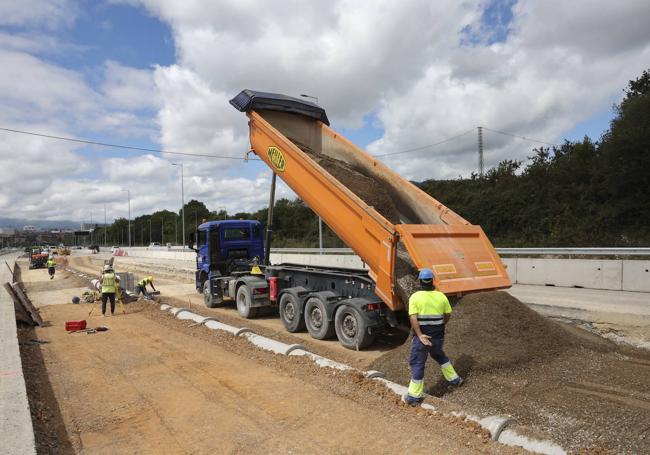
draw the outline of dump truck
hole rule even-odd
[[[35,246],[31,248],[30,256],[29,269],[42,268],[46,265],[49,256],[48,252],[44,252],[44,250],[40,247]]]
[[[453,299],[471,292],[509,288],[511,284],[502,261],[480,226],[473,225],[331,128],[325,110],[315,103],[279,94],[244,90],[229,102],[248,117],[251,151],[273,171],[273,183],[277,174],[362,260],[368,269],[358,270],[290,264],[269,264],[270,239],[267,235],[264,261],[260,256],[261,229],[250,229],[245,240],[232,250],[224,248],[226,224],[213,222],[201,224],[193,238],[197,240],[197,290],[203,292],[206,305],[215,307],[234,300],[241,316],[249,318],[256,316],[260,307],[276,306],[286,330],[293,332],[306,329],[316,340],[337,336],[343,347],[359,349],[370,345],[377,334],[398,324],[405,314],[417,271],[425,267],[434,270],[436,287]],[[367,193],[363,198],[351,189],[358,183],[357,178],[386,193],[389,205],[370,200]],[[272,195],[268,211],[274,206]]]

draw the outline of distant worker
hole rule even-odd
[[[456,372],[449,359],[445,354],[443,349],[445,326],[449,320],[452,310],[449,302],[444,293],[435,290],[433,271],[427,268],[420,270],[418,277],[421,290],[412,294],[409,300],[409,315],[412,328],[414,332],[409,360],[412,376],[407,393],[402,400],[413,407],[419,404],[424,400],[424,374],[426,361],[429,354],[440,366],[444,377],[450,385],[460,386],[463,380]]]
[[[119,284],[120,279],[115,273],[111,265],[107,263],[104,267],[103,272],[100,278],[102,307],[102,317],[105,317],[107,300],[110,300],[111,310],[111,316],[114,316],[115,306],[115,302],[117,287]]]
[[[138,282],[136,296],[139,296],[141,292],[145,299],[148,299],[150,296],[146,288],[147,284],[148,286],[149,284],[155,293],[156,290],[153,284],[153,277],[151,276],[146,276],[146,277],[142,279]]]
[[[55,271],[56,264],[57,264],[53,257],[53,256],[50,255],[48,259],[46,264],[50,278],[50,280],[54,279]]]

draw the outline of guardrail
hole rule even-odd
[[[590,247],[586,248],[572,247],[566,247],[562,248],[495,248],[500,255],[517,256],[536,256],[551,255],[574,256],[610,256],[614,257],[635,256],[650,256],[650,247],[635,247],[627,248],[605,247]],[[355,254],[353,250],[348,248],[305,248],[272,248],[271,252],[277,254],[322,254],[351,255]],[[185,247],[179,246],[164,247],[166,246],[158,246],[154,247],[131,247],[131,249],[136,250],[171,251],[192,251]]]
[[[571,247],[567,248],[496,248],[498,253],[504,255],[520,256],[537,255],[554,255],[577,256],[650,256],[650,248],[643,247],[629,248],[612,248],[608,247],[596,248],[580,248]],[[272,248],[271,253],[302,254],[341,254],[354,254],[353,250],[349,248],[326,248],[322,249],[316,248]]]
[[[577,256],[650,256],[650,248],[644,247],[622,248],[605,247],[599,248],[574,248],[570,247],[568,248],[496,248],[497,252],[502,255],[522,256],[535,255],[554,255]]]

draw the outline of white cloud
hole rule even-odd
[[[142,0],[144,5],[173,27],[179,61],[172,68],[160,68],[155,75],[165,101],[159,117],[164,146],[218,149],[235,155],[246,135],[245,117],[232,112],[226,101],[241,89],[251,88],[297,95],[301,93],[314,94],[339,126],[361,127],[363,116],[375,112],[386,133],[368,148],[375,153],[389,153],[430,143],[479,125],[558,142],[576,124],[609,108],[618,98],[625,81],[640,73],[650,56],[650,30],[645,23],[650,6],[643,0],[593,7],[593,2],[521,1],[515,5],[509,35],[504,43],[462,45],[461,32],[465,27],[489,33],[490,24],[480,24],[484,2],[369,2],[340,0],[326,3],[244,1],[240,2],[175,2],[171,0]],[[410,179],[465,176],[477,169],[475,134],[437,148],[385,160]],[[487,166],[507,158],[525,160],[536,144],[485,132]]]
[[[19,1],[9,0],[0,1],[0,25],[5,26],[39,26],[54,29],[71,25],[74,21],[78,13],[78,7],[75,1],[69,0],[23,0]]]
[[[108,103],[117,108],[121,108],[133,110],[142,109],[157,109],[160,105],[160,98],[154,83],[153,72],[149,70],[144,70],[127,67],[114,61],[107,61],[105,64],[105,70],[104,81],[101,89]]]
[[[227,104],[244,87],[295,95],[306,93],[317,97],[337,126],[360,127],[365,116],[373,112],[386,133],[368,148],[379,155],[428,144],[479,125],[555,142],[578,123],[608,109],[619,98],[626,81],[639,75],[650,60],[650,28],[645,25],[650,5],[644,0],[595,5],[585,0],[537,2],[522,0],[515,4],[506,41],[487,45],[485,39],[472,46],[461,44],[464,27],[479,33],[489,33],[490,24],[480,23],[484,1],[404,1],[336,0],[324,2],[242,0],[205,2],[198,0],[141,0],[141,4],[172,27],[178,61],[174,65],[141,71],[108,61],[101,70],[99,90],[92,89],[80,72],[67,70],[24,53],[49,47],[46,41],[0,35],[0,63],[0,121],[22,126],[32,122],[51,131],[97,131],[119,138],[156,137],[165,150],[240,158],[249,149],[246,117]],[[226,206],[231,213],[266,206],[270,172],[260,165],[239,161],[159,155],[98,159],[92,164],[102,171],[83,179],[57,177],[72,172],[69,163],[91,165],[67,147],[66,163],[54,178],[37,176],[26,186],[25,196],[16,196],[12,201],[24,200],[23,213],[42,210],[50,216],[76,216],[89,210],[69,205],[57,212],[48,211],[69,197],[87,208],[109,202],[111,215],[126,216],[125,194],[119,191],[127,186],[131,190],[133,215],[163,208],[178,210],[178,169],[169,164],[172,160],[185,163],[185,199],[198,198],[214,210]],[[477,167],[475,133],[432,149],[385,159],[386,163],[410,179],[466,176]],[[485,131],[486,166],[504,159],[525,159],[535,144]],[[56,14],[48,23],[38,12],[32,17],[6,20],[52,27],[69,25]],[[158,110],[155,120],[141,116],[140,110]],[[46,188],[47,197],[30,196],[40,187]],[[293,194],[283,185],[277,197]],[[1,210],[11,204],[0,197]],[[33,175],[18,169],[16,175]],[[117,2],[137,5],[134,0]]]

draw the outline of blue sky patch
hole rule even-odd
[[[490,0],[486,5],[482,13],[480,21],[478,23],[465,26],[461,31],[461,45],[470,46],[476,46],[481,45],[488,46],[495,43],[506,41],[510,30],[510,25],[513,18],[512,9],[517,0]]]

